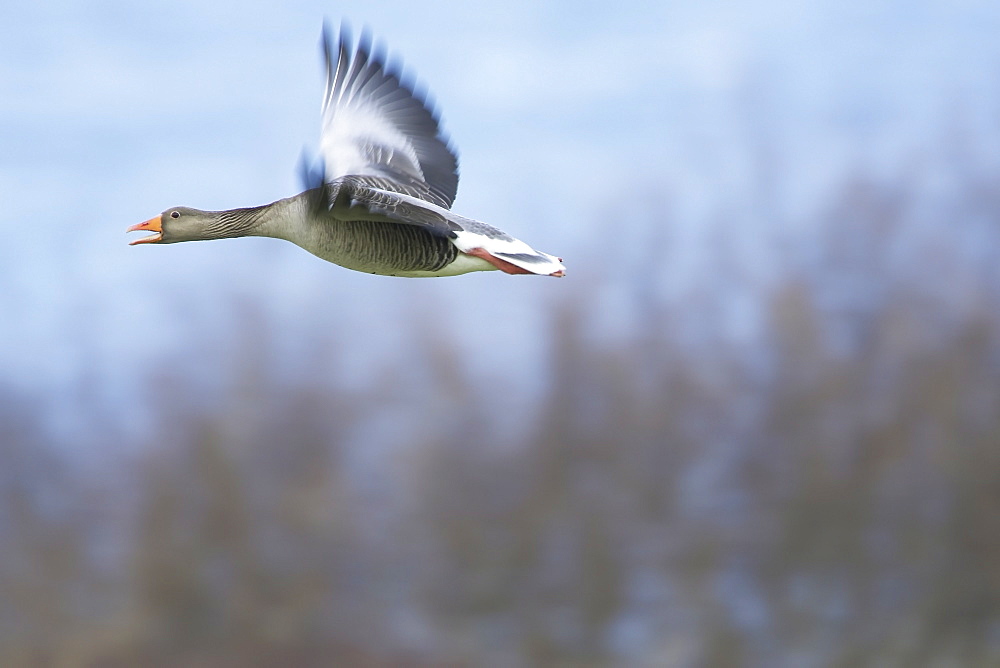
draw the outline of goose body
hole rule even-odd
[[[325,260],[353,270],[375,274],[408,277],[446,276],[498,269],[510,274],[565,275],[561,259],[541,252],[490,225],[451,212],[458,182],[457,158],[440,129],[436,115],[393,66],[387,66],[384,51],[372,49],[370,38],[364,33],[354,52],[347,30],[342,28],[339,39],[332,41],[324,28],[323,51],[326,67],[326,83],[322,110],[321,165],[304,170],[305,192],[261,206],[221,211],[204,211],[187,207],[174,207],[127,230],[155,233],[131,244],[177,242],[247,236],[265,236],[287,240]]]

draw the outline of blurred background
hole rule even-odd
[[[44,1],[0,8],[0,664],[5,666],[262,665],[1000,666],[1000,6],[990,0],[935,2],[481,2],[85,2]],[[323,18],[370,26],[433,93],[462,162],[457,211],[494,224],[567,261],[565,280],[482,274],[429,281],[353,274],[272,239],[129,248],[124,228],[178,204],[213,210],[260,204],[296,193],[300,152],[317,144],[322,77],[317,46]]]

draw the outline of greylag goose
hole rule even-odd
[[[322,47],[326,69],[319,168],[304,168],[305,192],[261,206],[221,211],[204,211],[187,207],[174,207],[127,230],[153,232],[129,244],[166,243],[248,236],[273,237],[289,241],[325,260],[353,270],[375,274],[406,277],[450,276],[476,271],[500,270],[509,274],[565,275],[561,259],[541,252],[490,225],[451,212],[458,182],[457,158],[441,130],[435,110],[394,65],[388,65],[384,49],[374,48],[366,30],[352,52],[352,39],[344,26],[335,42],[324,25]]]

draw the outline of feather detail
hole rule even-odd
[[[365,30],[352,54],[350,31],[344,25],[337,40],[332,39],[328,27],[323,32],[323,53],[326,65],[326,86],[322,108],[323,122],[321,149],[327,182],[346,176],[361,176],[374,179],[381,188],[406,193],[448,209],[453,202],[458,184],[457,157],[440,129],[438,120],[426,95],[417,91],[396,66],[388,65],[384,49],[373,48],[370,34]]]

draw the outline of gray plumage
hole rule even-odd
[[[130,229],[158,233],[132,243],[166,243],[245,236],[268,236],[288,240],[324,259],[347,268],[370,273],[411,277],[456,275],[473,271],[500,269],[508,273],[529,273],[560,276],[565,272],[560,259],[538,251],[494,227],[450,212],[458,185],[458,163],[426,94],[414,87],[397,66],[388,62],[383,47],[374,47],[366,30],[352,54],[346,27],[335,42],[325,28],[323,35],[323,54],[326,67],[326,85],[322,107],[321,163],[317,166],[304,165],[305,192],[264,206],[213,212],[178,206]]]

